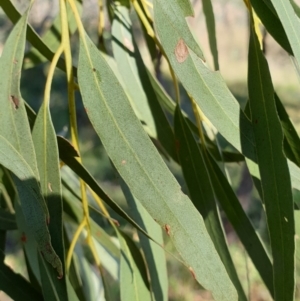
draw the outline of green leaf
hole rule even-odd
[[[148,268],[150,277],[150,285],[154,301],[155,300],[160,301],[168,300],[168,279],[165,253],[162,247],[153,242],[139,232],[139,238],[142,249],[144,253]],[[126,200],[130,210],[130,213],[134,220],[152,237],[160,244],[163,245],[163,238],[161,229],[141,204],[131,193],[128,187],[124,181],[120,178],[122,190],[123,190]]]
[[[300,34],[299,36],[300,28],[300,21],[293,8],[290,1],[278,0],[270,0],[273,5],[281,22],[290,43],[293,53],[294,56],[298,64],[299,66],[300,64]]]
[[[81,301],[85,301],[85,300],[82,281],[79,274],[79,268],[77,255],[75,252],[72,257],[71,266],[70,264],[69,274],[67,278],[67,284],[68,294],[71,300],[76,300],[72,297],[72,293],[74,292],[77,298]],[[64,227],[64,233],[63,231],[65,246],[66,250],[68,250],[70,246],[70,242],[67,235],[66,229]]]
[[[73,149],[72,145],[65,140],[58,137],[58,144],[60,156],[61,160],[73,170],[80,178],[84,180],[97,195],[112,209],[123,218],[129,222],[133,226],[140,231],[145,235],[151,239],[151,237],[132,219],[130,217],[119,205],[106,194],[94,178],[86,169],[83,165],[76,160]],[[71,151],[69,152],[64,152],[65,148]]]
[[[191,32],[187,23],[185,19],[186,16],[193,12],[192,6],[190,10],[187,5],[179,2],[183,2],[180,0],[172,0],[170,1],[158,0],[153,1],[154,9],[154,22],[155,28],[158,32],[158,24],[155,19],[156,9],[159,4],[160,8],[164,13],[165,17],[168,22],[168,26],[172,27],[172,31],[175,31],[180,37],[184,38],[185,44],[191,49],[192,49],[199,58],[205,61],[202,51],[200,47]],[[162,45],[165,41],[161,38]],[[189,0],[184,1],[186,2],[186,4]],[[174,46],[173,53],[175,49]]]
[[[14,156],[18,157],[17,161],[21,160],[22,172],[19,167],[13,166],[21,163],[19,162],[0,162],[15,174],[14,180],[16,184],[21,202],[22,209],[26,220],[38,244],[39,250],[47,254],[45,258],[52,259],[51,265],[59,268],[59,260],[52,246],[49,232],[46,223],[49,219],[49,213],[45,201],[42,196],[38,182],[39,178],[35,154],[26,112],[19,88],[25,44],[27,18],[29,10],[27,11],[14,28],[6,42],[4,50],[0,60],[0,69],[3,75],[0,80],[0,91],[1,89],[0,101],[1,109],[7,114],[2,114],[0,120],[0,138],[4,143],[2,151],[6,148],[13,149]],[[10,154],[1,153],[0,157],[4,158]]]
[[[193,136],[192,132],[186,123],[179,107],[177,107],[175,113],[174,128],[175,126],[175,134],[179,143],[178,152],[179,157],[183,173],[189,192],[190,197],[196,207],[202,216],[203,216],[206,228],[230,277],[238,292],[239,300],[247,300],[247,299],[240,282],[229,251],[225,237],[223,228],[220,221],[219,212],[216,204],[217,200],[209,170],[206,163],[208,154],[204,146],[199,147]]]
[[[245,148],[245,154],[255,160],[255,156],[251,125],[249,121],[240,108],[238,103],[227,87],[219,72],[212,72],[206,65],[203,58],[193,51],[187,41],[188,36],[186,32],[181,32],[178,25],[179,19],[177,21],[177,25],[175,26],[172,19],[165,6],[166,1],[160,0],[154,0],[154,21],[156,30],[170,63],[176,74],[189,94],[197,103],[206,116],[223,136],[226,139],[238,150],[241,152],[241,138],[248,144]],[[240,131],[240,119],[245,123],[245,130]],[[177,17],[183,19],[183,15]]]
[[[31,168],[34,173],[33,175],[39,180],[35,156],[34,149],[31,137],[29,125],[27,120],[27,116],[22,99],[19,86],[20,82],[25,44],[26,27],[28,11],[27,11],[14,28],[7,39],[0,61],[0,68],[2,75],[0,79],[0,87],[1,93],[0,98],[1,112],[2,112],[0,120],[0,136],[4,137],[9,143],[17,149]]]
[[[0,290],[4,291],[8,295],[16,301],[26,300],[37,301],[43,300],[43,296],[32,287],[30,283],[25,280],[20,274],[16,274],[13,270],[4,264],[4,262],[0,261]]]
[[[0,230],[13,230],[17,229],[17,227],[15,219],[15,214],[9,212],[5,210],[0,208]]]
[[[181,12],[183,13],[185,17],[190,16],[194,16],[194,10],[192,5],[190,1],[191,0],[175,0],[176,4],[180,7]]]
[[[40,184],[41,190],[47,204],[50,216],[49,230],[51,237],[51,243],[56,251],[60,261],[56,267],[59,277],[62,278],[64,271],[64,258],[65,254],[63,241],[62,228],[62,210],[61,187],[57,141],[50,114],[49,107],[44,101],[36,118],[32,134],[40,177]],[[41,261],[41,273],[43,290],[46,299],[51,300],[55,300],[55,294],[57,294],[59,300],[68,300],[65,278],[58,280],[56,275],[53,270],[43,265],[43,261]],[[52,257],[49,260],[47,259],[48,253],[43,253],[44,258],[51,263]],[[53,297],[51,294],[53,291]]]
[[[251,25],[251,31],[249,51],[249,67],[248,74],[249,100],[252,117],[252,121],[257,148],[256,149],[263,193],[263,200],[265,205],[273,258],[274,278],[274,292],[275,300],[293,300],[294,294],[294,251],[295,253],[293,202],[291,187],[291,183],[287,161],[282,151],[283,134],[279,118],[277,114],[274,97],[274,92],[270,74],[267,62],[262,53],[260,47],[253,25]]]
[[[213,57],[214,67],[215,70],[219,70],[218,53],[216,35],[215,20],[212,3],[211,0],[202,0],[202,2],[203,12],[205,16],[206,24],[208,35],[209,43],[211,52]]]
[[[120,285],[121,301],[137,301],[141,300],[150,301],[151,299],[151,295],[149,289],[149,284],[147,278],[147,274],[145,264],[142,256],[137,247],[131,239],[124,233],[118,231],[118,235],[120,243],[121,250],[120,273]]]
[[[299,19],[300,17],[300,8],[298,4],[293,0],[290,1],[290,2],[292,6],[293,7],[295,12]]]
[[[282,48],[285,49],[292,56],[293,52],[285,31],[280,20],[276,14],[270,7],[274,8],[273,7],[271,3],[268,3],[271,1],[251,0],[251,4],[253,7],[256,13],[260,19],[267,30]]]
[[[194,270],[196,279],[206,288],[212,292],[216,300],[237,300],[236,292],[210,239],[201,216],[194,207],[189,199],[181,192],[180,187],[159,155],[143,129],[139,121],[136,117],[121,86],[104,58],[87,36],[81,36],[78,76],[80,89],[88,115],[107,152],[119,173],[129,187],[132,193],[142,204],[150,214],[160,225],[166,229],[185,262],[187,266]]]
[[[144,121],[150,129],[152,131],[147,131],[150,136],[153,133],[152,137],[156,138],[172,158],[176,160],[174,135],[171,127],[159,103],[157,95],[153,88],[149,77],[152,76],[144,64],[136,42],[133,38],[132,25],[129,16],[128,8],[122,7],[118,7],[115,13],[115,17],[112,29],[113,39],[113,45],[114,55],[120,72],[123,76],[123,80],[127,84],[124,89],[132,87],[130,95],[134,102],[135,103],[144,103],[145,109],[139,114],[135,114],[139,117],[139,115],[145,116],[145,118],[138,118],[143,122]],[[152,116],[149,124],[147,123],[147,112]]]
[[[157,136],[157,131],[154,119],[149,104],[148,97],[143,89],[138,73],[138,66],[135,58],[137,50],[132,37],[131,30],[131,24],[127,7],[122,6],[117,6],[114,11],[114,19],[112,25],[112,47],[115,60],[124,85],[123,88],[127,93],[132,106],[137,116],[146,128],[149,135],[155,139]]]
[[[76,188],[72,191],[78,199],[74,199],[74,194],[73,196],[67,193],[67,190],[64,189],[64,198],[65,202],[64,205],[65,211],[73,221],[75,221],[77,225],[82,221],[83,217],[82,206],[80,201],[81,199]],[[110,254],[116,258],[120,257],[119,256],[119,251],[115,244],[111,240],[110,236],[94,221],[90,219],[91,230],[95,239],[104,247],[108,250]],[[70,178],[63,174],[64,183],[68,182],[69,184],[71,183]],[[97,217],[99,217],[97,211],[93,210]],[[68,188],[70,193],[70,188]],[[78,187],[79,190],[79,184]]]
[[[16,215],[16,220],[18,227],[20,240],[22,244],[26,261],[27,269],[30,278],[29,278],[31,282],[40,285],[41,281],[37,250],[37,243],[32,232],[27,224],[23,213],[21,207],[20,201],[17,194],[14,200],[14,204]],[[32,282],[33,278],[35,282]]]
[[[273,285],[273,270],[271,261],[264,247],[251,222],[242,207],[236,195],[222,171],[211,155],[209,155],[207,164],[210,170],[210,174],[216,195],[227,217],[245,248],[254,265],[258,271],[271,294],[274,294]]]
[[[295,129],[282,103],[276,93],[275,95],[275,99],[277,111],[280,119],[284,135],[284,151],[287,157],[291,160],[299,167],[300,167],[300,140],[296,130]]]

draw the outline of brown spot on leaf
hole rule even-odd
[[[196,275],[192,267],[189,267],[189,270],[192,275],[194,279],[196,279]]]
[[[92,69],[94,73],[96,70],[95,68]]]
[[[120,224],[118,220],[114,219],[112,219],[112,221],[118,228],[120,225]]]
[[[13,105],[15,110],[19,108],[19,99],[13,95],[12,96],[11,94],[10,99]]]
[[[127,164],[126,163],[126,160],[122,160],[121,163],[123,165]]]
[[[175,53],[176,59],[178,63],[182,63],[187,59],[188,55],[188,49],[183,39],[180,39],[177,44],[175,48]]]
[[[14,64],[17,64],[18,62],[17,58],[16,60],[15,58],[13,61]]]
[[[24,244],[25,242],[26,244],[27,238],[24,232],[23,232],[21,236],[21,240]]]
[[[165,225],[164,227],[167,235],[170,236],[171,229],[170,225],[166,224]]]

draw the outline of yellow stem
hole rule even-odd
[[[148,19],[152,21],[152,17],[149,11],[148,7],[154,8],[153,7],[153,5],[147,1],[143,0],[141,0],[142,5]]]
[[[76,243],[77,242],[80,235],[82,231],[86,225],[86,221],[84,218],[80,224],[77,229],[74,235],[69,248],[66,260],[66,271],[68,274],[71,263],[73,253]]]
[[[176,98],[176,102],[180,104],[180,95],[178,82],[176,76],[168,58],[161,44],[157,38],[153,30],[153,29],[148,20],[144,14],[137,0],[131,0],[132,3],[146,30],[148,34],[154,41],[164,57],[167,61],[169,69],[171,75],[175,90]]]
[[[104,25],[104,17],[103,4],[103,0],[98,0],[99,8],[99,21],[98,30],[98,34],[100,37],[103,33]]]
[[[63,52],[63,45],[61,44],[57,50],[54,56],[49,68],[47,77],[46,82],[44,94],[44,102],[45,106],[49,106],[50,97],[51,87],[56,66],[60,56]]]
[[[192,105],[193,111],[195,117],[198,130],[200,139],[204,150],[205,148],[206,150],[205,145],[206,145],[201,123],[202,122],[202,118],[201,115],[198,110],[200,110],[200,109],[194,99],[189,95],[190,100]]]

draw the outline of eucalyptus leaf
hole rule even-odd
[[[88,115],[107,152],[121,176],[125,181],[134,196],[138,198],[150,214],[160,225],[166,229],[185,262],[194,272],[196,279],[206,288],[212,292],[216,300],[237,300],[236,292],[231,282],[207,232],[202,218],[190,201],[181,191],[180,187],[164,163],[152,144],[135,115],[128,101],[127,96],[107,63],[90,39],[86,36],[81,36],[78,71],[80,89]]]
[[[284,156],[282,147],[283,139],[283,133],[276,109],[274,97],[274,91],[267,62],[261,51],[259,43],[254,29],[253,23],[251,23],[251,30],[249,50],[249,68],[248,73],[249,101],[251,112],[252,121],[255,137],[259,170],[261,178],[261,184],[263,195],[263,201],[265,205],[273,258],[273,265],[274,273],[273,275],[275,300],[293,300],[295,287],[294,278],[294,251],[295,253],[293,201],[290,176],[286,157]]]

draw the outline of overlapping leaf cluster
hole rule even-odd
[[[7,16],[15,25],[6,42],[0,62],[0,288],[14,299],[43,300],[98,300],[92,275],[94,269],[106,300],[113,300],[113,287],[118,286],[118,298],[122,300],[168,300],[168,281],[163,234],[171,240],[177,252],[173,255],[191,274],[217,301],[248,300],[230,254],[220,215],[220,207],[224,212],[274,300],[292,301],[295,295],[296,237],[299,204],[293,201],[292,188],[300,190],[300,140],[273,86],[267,61],[260,46],[260,36],[256,21],[258,16],[266,29],[299,66],[300,26],[295,4],[283,0],[245,1],[250,30],[248,72],[249,101],[244,111],[226,85],[220,72],[211,70],[208,66],[200,46],[189,27],[185,17],[193,15],[193,8],[189,0],[157,0],[107,1],[106,7],[111,30],[110,48],[104,41],[104,4],[100,1],[100,21],[98,46],[88,36],[80,19],[81,1],[60,0],[60,14],[47,33],[41,38],[28,23],[29,8],[22,17],[9,0],[2,0],[0,4]],[[74,96],[75,89],[79,90],[85,110],[111,161],[130,209],[129,214],[102,189],[81,160],[78,140]],[[264,206],[270,240],[268,253],[232,188],[224,170],[227,162],[245,161]],[[51,81],[55,66],[67,73],[71,142],[55,134],[49,107]],[[43,105],[37,113],[29,107],[20,92],[20,78],[24,68],[32,68],[47,61],[51,62]],[[17,230],[24,252],[28,278],[24,278],[17,274],[4,263],[6,231]],[[174,85],[176,100],[171,98],[156,79],[153,70],[160,55],[166,60]],[[215,69],[219,68],[214,15],[211,1],[202,1]],[[188,191],[186,196],[165,161],[175,161],[180,165]],[[179,85],[184,88],[193,108],[194,116],[188,116],[182,109],[180,102]],[[139,233],[137,240],[111,216],[106,206]],[[80,51],[78,60],[72,58],[69,36],[77,31],[79,38],[78,44],[72,45]],[[221,149],[216,135],[210,135],[209,128],[220,133],[235,151]],[[140,41],[134,27],[142,34],[151,58],[149,63],[139,48]],[[25,54],[26,39],[33,47]]]

